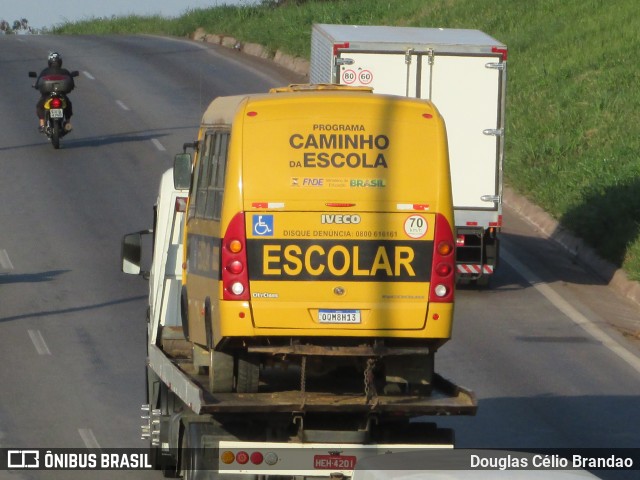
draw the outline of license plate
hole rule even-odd
[[[323,469],[346,470],[354,470],[356,463],[356,456],[328,455],[314,455],[314,469]]]
[[[319,323],[336,323],[353,324],[357,324],[361,323],[361,312],[358,310],[318,310],[318,319]]]
[[[51,118],[63,118],[63,109],[50,109],[49,112]]]

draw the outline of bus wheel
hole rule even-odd
[[[236,392],[241,393],[254,393],[258,391],[259,381],[259,359],[257,355],[246,354],[242,354],[237,357],[236,386]]]
[[[209,369],[209,388],[212,393],[230,393],[233,391],[234,383],[234,357],[228,353],[211,350],[210,352]]]

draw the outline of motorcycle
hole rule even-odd
[[[60,149],[60,139],[70,131],[67,126],[68,120],[65,113],[68,105],[67,95],[73,88],[71,79],[65,75],[47,75],[38,80],[38,84],[32,86],[48,96],[44,103],[45,117],[44,116],[45,123],[44,132],[53,145],[54,149]],[[34,78],[38,77],[37,72],[29,72],[29,77]],[[70,72],[71,77],[77,77],[80,73],[77,71]]]

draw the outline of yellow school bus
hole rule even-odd
[[[188,340],[209,355],[209,386],[212,391],[256,392],[260,387],[260,365],[283,361],[298,363],[305,379],[312,377],[312,365],[322,365],[318,370],[356,364],[365,370],[365,378],[383,378],[383,383],[397,381],[408,388],[428,388],[433,372],[433,354],[452,334],[455,270],[452,199],[445,124],[434,105],[428,101],[372,93],[371,89],[329,85],[291,85],[267,93],[215,98],[203,115],[191,171],[189,198],[185,217],[182,310],[183,329]],[[175,174],[184,176],[184,170],[176,163]]]

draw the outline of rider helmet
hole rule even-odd
[[[53,52],[49,54],[48,59],[48,63],[49,67],[54,67],[60,68],[62,65],[62,58],[60,54],[56,52]]]

